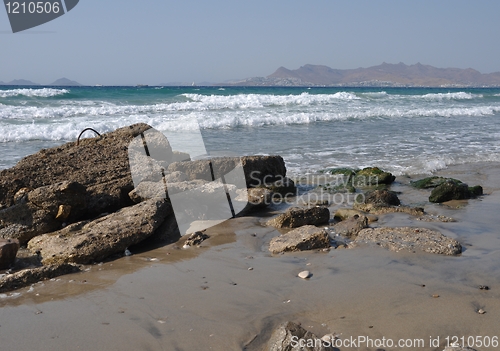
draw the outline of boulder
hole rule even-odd
[[[378,221],[378,217],[376,215],[365,212],[360,210],[345,208],[339,208],[334,214],[334,219],[339,220],[337,221],[342,221],[355,216],[363,216],[367,217],[369,223],[372,222]]]
[[[359,232],[363,229],[368,227],[368,218],[365,216],[354,215],[354,216],[335,224],[334,227],[335,233],[341,235],[351,238],[356,237]]]
[[[0,239],[0,270],[7,269],[15,262],[16,257],[19,247],[19,241],[16,239]]]
[[[388,227],[380,227],[378,228],[368,228],[361,230],[355,240],[353,241],[354,245],[361,243],[372,243],[396,252],[403,250],[414,252],[421,251],[438,254],[449,255],[458,255],[463,251],[460,243],[454,239],[445,236],[438,231],[425,228],[403,227],[390,228]]]
[[[377,167],[368,167],[356,172],[354,179],[354,186],[362,187],[365,186],[370,186],[382,184],[390,184],[395,181],[395,176],[388,172],[383,171]]]
[[[0,293],[2,293],[22,288],[43,280],[51,279],[66,274],[80,272],[80,269],[77,265],[64,263],[63,264],[59,264],[27,269],[22,270],[5,276],[0,279]]]
[[[384,189],[380,190],[376,190],[368,192],[365,196],[365,204],[372,204],[386,206],[400,206],[400,201],[395,192]]]
[[[419,189],[423,189],[434,188],[449,180],[459,182],[461,182],[457,180],[452,178],[448,178],[436,176],[431,176],[433,177],[429,177],[414,181],[411,181],[410,184],[411,186]]]
[[[134,188],[130,172],[128,153],[128,144],[137,136],[152,127],[145,124],[136,124],[128,127],[121,128],[98,137],[80,140],[80,143],[72,142],[49,149],[44,149],[23,159],[13,167],[0,172],[0,207],[8,207],[14,205],[14,196],[21,188],[28,188],[35,189],[56,183],[68,180],[79,183],[87,188],[86,200],[87,206],[87,218],[106,212],[111,212],[132,204],[127,194]]]
[[[43,264],[55,264],[71,262],[85,264],[102,260],[111,255],[122,252],[130,246],[138,243],[151,236],[172,211],[170,204],[165,200],[151,199],[92,221],[85,221],[73,224],[53,233],[37,236],[28,242],[28,249],[32,252],[39,253]]]
[[[328,223],[330,219],[330,212],[328,208],[320,206],[315,206],[317,207],[305,208],[293,207],[288,209],[285,213],[283,213],[267,222],[268,225],[274,226],[278,228],[293,228],[300,227],[306,225],[316,225],[324,223]]]
[[[268,344],[267,351],[322,351],[333,350],[328,343],[330,342],[325,342],[311,332],[306,330],[299,325],[290,321],[288,321],[277,327],[272,334]]]
[[[32,238],[38,235],[50,232],[61,228],[63,222],[72,223],[84,217],[86,213],[86,188],[78,183],[65,181],[63,182],[41,187],[31,191],[24,191],[22,196],[16,196],[16,204],[3,210],[0,210],[0,237],[18,239],[21,245],[23,245]]]
[[[285,252],[289,252],[318,249],[330,247],[329,237],[326,230],[310,225],[306,225],[301,227],[300,227],[272,239],[270,243],[269,250],[275,254]]]
[[[429,197],[429,202],[440,203],[452,200],[458,200],[469,199],[476,196],[482,195],[483,193],[482,187],[478,186],[473,187],[469,188],[467,184],[454,180],[446,180],[446,181],[434,188],[431,193]]]

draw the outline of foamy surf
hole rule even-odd
[[[0,97],[3,98],[14,97],[18,96],[35,97],[52,97],[69,93],[69,90],[63,89],[44,88],[36,89],[31,89],[33,88],[28,89],[23,89],[0,90]]]
[[[141,88],[129,87],[84,87],[70,90],[49,88],[0,90],[6,96],[0,99],[0,168],[10,167],[21,158],[38,150],[75,140],[83,129],[90,127],[104,133],[136,123],[146,123],[164,133],[191,133],[201,128],[209,152],[229,150],[238,154],[279,154],[285,158],[289,172],[295,174],[331,167],[351,167],[380,166],[398,175],[429,173],[463,162],[488,161],[500,160],[500,126],[497,120],[500,115],[500,89],[480,89],[456,90],[413,88],[409,89],[325,88],[262,88],[198,87],[194,88],[164,87]],[[65,98],[45,99],[51,96],[65,96]],[[83,137],[95,137],[91,133]]]

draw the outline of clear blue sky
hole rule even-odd
[[[355,1],[311,0],[236,1],[216,0],[195,1],[143,0],[80,0],[79,4],[69,13],[53,21],[24,32],[12,34],[5,9],[0,7],[0,81],[24,78],[46,85],[63,76],[89,85],[154,84],[176,81],[187,82],[220,82],[230,79],[270,75],[280,66],[295,69],[305,64],[321,64],[340,69],[374,66],[384,62],[413,64],[418,62],[439,67],[475,68],[483,73],[500,71],[500,48],[498,37],[500,30],[500,1],[416,0],[411,1],[387,0]]]

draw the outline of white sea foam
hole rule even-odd
[[[382,92],[369,92],[361,93],[360,95],[369,97],[374,98],[380,98],[387,97],[388,95],[388,93],[384,91],[380,91]],[[398,96],[402,96],[400,95],[395,95]]]
[[[260,108],[272,106],[280,106],[299,105],[306,106],[336,102],[344,100],[360,100],[355,94],[347,92],[338,92],[334,94],[310,94],[305,92],[299,95],[278,95],[256,94],[246,94],[222,96],[222,95],[183,94],[182,95],[190,100],[194,103],[199,103],[199,108],[205,109],[237,109]]]
[[[38,97],[51,97],[65,94],[69,92],[69,90],[63,89],[43,88],[38,89],[20,89],[4,90],[0,90],[0,97],[5,98],[17,96]]]
[[[445,100],[468,100],[476,98],[481,98],[484,96],[481,94],[473,94],[465,92],[456,92],[452,93],[431,93],[419,96],[421,97],[421,98],[429,100],[440,100],[438,101]]]

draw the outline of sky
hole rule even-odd
[[[280,65],[293,70],[307,64],[319,64],[341,69],[375,66],[384,62],[414,64],[418,62],[438,67],[474,68],[483,73],[500,71],[500,48],[498,44],[500,1],[494,0],[462,1],[458,0],[420,1],[378,0],[365,1],[303,0],[243,1],[209,0],[199,1],[183,0],[80,0],[79,4],[70,12],[46,24],[18,33],[12,33],[5,8],[0,8],[0,81],[7,82],[14,79],[26,79],[42,84],[48,84],[63,76],[87,85],[101,84],[105,85],[156,84],[172,82],[217,82],[272,74]]]

